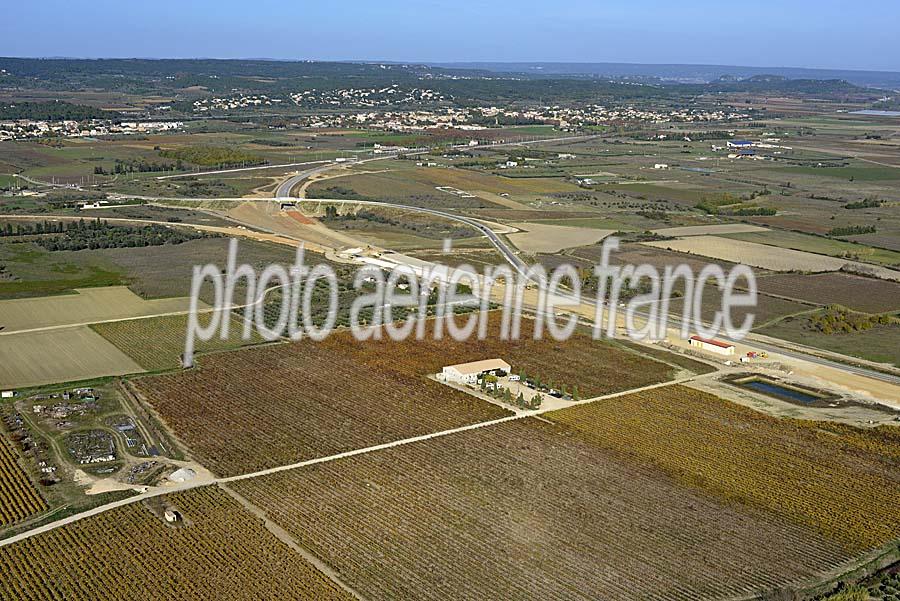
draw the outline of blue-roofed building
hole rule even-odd
[[[750,148],[753,146],[753,142],[744,140],[737,140],[733,141],[728,141],[726,145],[730,148]]]

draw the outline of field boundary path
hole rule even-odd
[[[360,601],[367,601],[366,597],[343,580],[335,570],[299,544],[287,531],[270,518],[266,512],[233,489],[225,484],[219,482],[218,487],[229,495],[251,514],[263,521],[264,526],[269,532],[311,564],[335,584],[346,592]]]

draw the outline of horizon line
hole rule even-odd
[[[60,55],[46,56],[10,56],[2,55],[0,59],[45,60],[69,60],[100,61],[105,60],[188,61],[192,60],[281,62],[302,63],[386,64],[399,65],[443,66],[460,65],[623,65],[653,67],[703,67],[726,68],[773,69],[821,71],[841,71],[867,73],[879,73],[900,74],[900,70],[865,68],[756,65],[723,64],[711,63],[634,62],[622,61],[577,61],[555,60],[492,60],[488,59],[466,60],[399,60],[393,59],[385,60],[373,58],[365,59],[282,58],[268,57],[232,57],[198,56],[162,57],[154,56],[64,56]]]

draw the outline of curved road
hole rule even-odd
[[[407,210],[428,214],[465,224],[476,229],[486,237],[516,271],[524,276],[529,266],[518,257],[492,229],[484,223],[476,219],[436,209],[376,201],[348,199],[320,199],[290,198],[295,202],[323,203],[334,204],[359,204],[387,208]]]

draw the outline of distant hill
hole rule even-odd
[[[709,83],[724,77],[733,77],[737,79],[745,79],[760,75],[774,75],[792,79],[823,80],[839,79],[860,86],[890,89],[900,89],[900,72],[842,70],[778,67],[755,67],[716,65],[654,64],[609,63],[557,63],[462,62],[458,63],[430,63],[434,67],[474,69],[498,73],[519,73],[543,76],[578,76],[620,78],[654,78],[685,83]]]
[[[782,70],[746,72],[749,68],[634,65],[587,65],[508,63],[458,64],[453,68],[437,65],[385,63],[196,59],[66,59],[0,58],[0,89],[15,93],[32,89],[75,92],[86,89],[106,90],[138,96],[170,96],[177,99],[176,109],[189,113],[191,100],[217,95],[264,94],[283,99],[297,91],[357,88],[377,89],[393,86],[435,90],[456,105],[491,103],[605,102],[676,98],[711,92],[753,92],[827,96],[839,100],[875,101],[877,91],[863,88],[852,79],[817,70]],[[786,76],[787,71],[815,74],[809,77]],[[54,107],[42,106],[28,109],[44,111]],[[71,107],[62,107],[71,112],[78,112]]]

